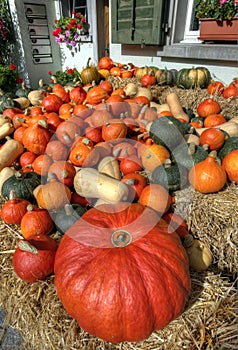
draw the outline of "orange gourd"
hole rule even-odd
[[[33,205],[29,204],[27,207],[27,211],[22,218],[20,225],[22,236],[26,239],[34,235],[48,235],[53,230],[54,224],[53,220],[47,210],[33,206]]]
[[[221,130],[217,128],[212,128],[212,127],[203,131],[200,136],[200,145],[202,146],[206,145],[208,146],[210,150],[219,150],[223,145],[225,141],[225,135],[222,130]]]
[[[212,114],[208,116],[204,119],[204,127],[214,127],[222,124],[226,122],[227,121],[224,116],[223,114]]]
[[[28,126],[24,132],[22,139],[22,142],[25,148],[27,148],[29,152],[30,151],[38,155],[40,154],[44,154],[46,147],[52,136],[52,134],[47,128],[47,123],[43,120],[29,127]]]
[[[38,206],[49,211],[54,210],[56,210],[60,208],[63,208],[65,204],[69,203],[71,199],[71,192],[68,186],[64,184],[57,180],[55,176],[51,173],[48,173],[48,182],[40,187],[36,195],[36,198]]]
[[[147,206],[153,209],[158,212],[162,215],[166,213],[169,209],[171,202],[171,197],[167,189],[162,186],[163,185],[157,184],[148,184],[148,185],[144,187],[140,195],[139,199],[139,203],[145,206]]]
[[[170,158],[170,154],[166,147],[153,143],[155,144],[153,144],[149,146],[143,146],[141,151],[141,159],[143,167],[147,170],[151,172],[155,169],[158,165],[163,164],[166,159]]]
[[[236,149],[234,149],[225,156],[222,161],[222,168],[225,170],[230,181],[235,182],[237,185],[238,183],[238,150]]]
[[[222,167],[217,161],[217,151],[211,151],[205,160],[198,163],[191,168],[188,175],[189,182],[194,189],[202,193],[213,193],[217,192],[223,188],[226,182],[227,178],[226,172]]]

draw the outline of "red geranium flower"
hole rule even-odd
[[[15,65],[11,63],[9,66],[10,69],[14,71],[16,70],[16,66]]]

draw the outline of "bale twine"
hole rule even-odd
[[[177,350],[181,349],[196,350],[238,349],[237,336],[237,304],[236,283],[221,275],[218,269],[213,267],[207,271],[198,273],[191,270],[191,292],[184,313],[162,330],[153,332],[149,338],[143,341],[135,343],[124,342],[116,345],[108,343],[85,332],[78,326],[77,322],[68,316],[57,296],[54,286],[54,275],[50,276],[46,280],[28,284],[17,277],[12,266],[12,257],[17,241],[20,236],[18,227],[0,223],[0,266],[1,270],[0,279],[0,304],[7,312],[6,322],[20,331],[22,335],[25,350],[72,350],[76,349],[93,350]]]

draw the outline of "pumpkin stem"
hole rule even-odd
[[[114,149],[112,153],[114,157],[118,157],[120,153],[122,150],[122,149],[123,148],[119,147],[115,149]]]
[[[130,178],[128,179],[124,182],[128,185],[132,185],[131,186],[136,184],[137,182],[138,181],[134,178]]]
[[[48,128],[48,125],[46,121],[42,119],[38,121],[38,124],[42,127],[46,129]]]
[[[90,143],[91,142],[89,138],[85,137],[82,139],[82,143],[86,145],[89,145]]]
[[[132,236],[129,232],[125,230],[120,229],[113,232],[112,235],[111,239],[113,246],[120,248],[124,247],[128,245],[132,242]]]
[[[187,234],[184,239],[183,244],[185,248],[187,248],[191,247],[194,242],[194,239],[192,235],[191,234]]]
[[[9,196],[9,200],[16,200],[17,198],[16,192],[14,190],[10,190]]]
[[[70,143],[71,142],[70,138],[66,133],[63,137],[66,143]]]
[[[69,174],[67,170],[65,169],[63,169],[61,173],[61,175],[62,179],[68,178],[67,177]]]
[[[194,154],[196,149],[195,144],[193,141],[192,144],[191,142],[188,148],[188,155],[193,155]]]
[[[34,206],[32,204],[28,204],[27,207],[27,211],[33,211],[34,210]]]
[[[20,250],[29,252],[33,254],[37,254],[38,252],[37,248],[35,247],[27,241],[25,240],[20,240],[17,245],[17,246]]]
[[[56,175],[52,172],[48,172],[47,181],[48,183],[52,181],[52,182],[55,181],[56,181]]]
[[[90,66],[91,57],[89,57],[87,61],[86,67],[89,68]]]
[[[72,205],[67,203],[66,205],[65,203],[64,209],[67,216],[71,216],[73,212],[73,208]]]
[[[172,163],[171,161],[172,160],[168,158],[168,160],[167,158],[164,162],[164,165],[165,169],[168,168],[170,168]]]
[[[216,160],[217,156],[217,152],[218,151],[214,150],[209,153],[209,157],[215,158]]]

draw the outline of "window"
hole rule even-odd
[[[75,10],[75,13],[78,13],[79,12],[85,16],[88,21],[87,1],[85,0],[71,0],[71,7],[74,12]]]
[[[130,44],[151,45],[160,45],[164,44],[165,35],[167,28],[168,8],[169,0],[116,0],[111,2],[112,26],[111,24],[112,32],[112,43]]]
[[[199,35],[199,21],[195,16],[195,10],[196,0],[188,0],[187,12],[186,19],[184,34],[184,37],[182,41],[180,42],[184,43],[188,43],[199,42],[199,40],[197,39]]]

